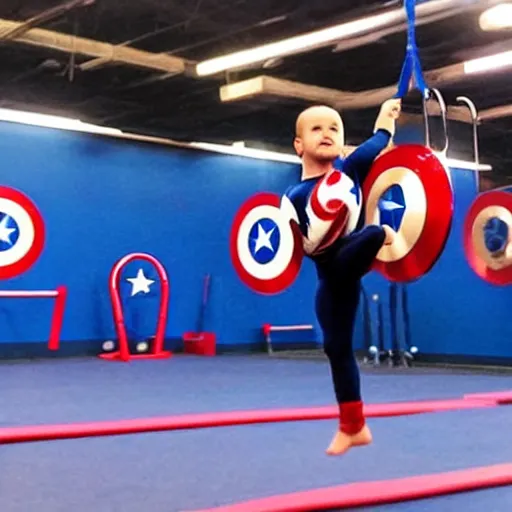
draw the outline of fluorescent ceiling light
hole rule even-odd
[[[495,31],[508,28],[512,28],[512,3],[503,3],[490,8],[485,11],[480,15],[479,22],[480,28],[484,31]]]
[[[0,121],[4,121],[30,125],[65,130],[76,131],[109,135],[119,135],[123,132],[117,129],[99,126],[83,122],[77,119],[73,119],[43,114],[8,109],[0,108]]]
[[[508,51],[480,58],[479,58],[464,62],[464,73],[469,74],[497,70],[512,65],[512,51]]]
[[[296,53],[302,50],[309,50],[326,44],[355,36],[403,20],[405,16],[401,8],[390,12],[364,18],[301,35],[223,56],[201,62],[196,67],[196,71],[199,76],[211,75],[223,71],[264,61],[274,58]]]
[[[362,18],[267,44],[261,46],[206,60],[196,65],[196,72],[198,76],[210,75],[231,69],[241,68],[254,64],[268,61],[276,58],[307,51],[362,36],[374,35],[376,30],[393,27],[406,22],[406,13],[402,7],[382,13],[373,15]],[[461,0],[430,0],[417,3],[416,18],[418,24],[435,14],[455,12],[453,10],[461,9]],[[477,4],[482,0],[465,0],[464,4],[469,8]]]

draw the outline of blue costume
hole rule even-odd
[[[357,433],[364,425],[360,388],[359,370],[353,352],[352,342],[355,319],[360,295],[360,281],[370,268],[385,239],[384,229],[380,226],[370,225],[364,227],[364,216],[360,209],[356,213],[358,219],[352,219],[352,231],[336,238],[322,251],[308,255],[315,264],[318,277],[315,306],[316,314],[323,333],[324,349],[330,364],[336,398],[340,408],[340,429],[350,434]],[[353,182],[351,193],[356,196],[356,202],[360,205],[362,198],[361,187],[370,170],[374,160],[390,141],[391,135],[388,131],[380,129],[342,162],[341,173]],[[286,190],[285,195],[291,201],[297,214],[299,227],[304,238],[311,237],[314,226],[308,209],[313,191],[323,176],[302,180]]]

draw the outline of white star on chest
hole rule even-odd
[[[154,283],[155,281],[146,278],[142,269],[139,269],[136,278],[127,278],[127,282],[128,281],[132,283],[132,287],[131,296],[133,296],[140,292],[145,293],[150,293],[150,285]]]

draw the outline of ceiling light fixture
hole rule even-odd
[[[479,16],[479,25],[482,31],[497,31],[509,28],[512,28],[512,3],[501,3],[486,10]]]
[[[464,72],[467,74],[471,74],[498,70],[512,65],[512,51],[507,51],[501,53],[483,57],[464,62]]]
[[[329,42],[333,42],[363,33],[368,30],[378,28],[394,22],[397,18],[397,12],[392,11],[387,13],[358,20],[340,25],[333,26],[328,28],[268,44],[219,57],[199,63],[196,68],[198,76],[204,76],[231,69],[295,53],[302,50],[309,50]]]
[[[201,76],[206,76],[232,69],[237,69],[276,58],[307,51],[337,43],[341,41],[374,33],[378,29],[390,27],[399,23],[403,24],[406,20],[406,14],[403,8],[398,8],[378,14],[369,16],[315,31],[252,48],[206,60],[196,65],[196,75]],[[460,4],[460,0],[431,0],[418,4],[416,11],[417,19],[444,11],[449,11]],[[471,0],[470,4],[476,3],[480,0]]]

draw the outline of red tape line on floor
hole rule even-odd
[[[405,501],[426,498],[467,491],[512,484],[512,464],[505,464],[434,474],[387,480],[355,483],[252,500],[193,512],[303,512],[338,509],[395,503]]]
[[[102,436],[121,435],[152,432],[253,424],[264,423],[334,419],[338,417],[337,406],[279,409],[206,413],[135,419],[62,424],[51,424],[0,428],[0,443],[4,444]],[[497,407],[496,401],[491,400],[452,399],[454,400],[442,400],[365,405],[365,413],[368,418],[396,416],[446,411],[492,407]]]
[[[494,392],[466,394],[464,396],[465,399],[474,400],[482,399],[485,400],[494,400],[501,405],[505,405],[512,404],[512,391],[498,391]]]

